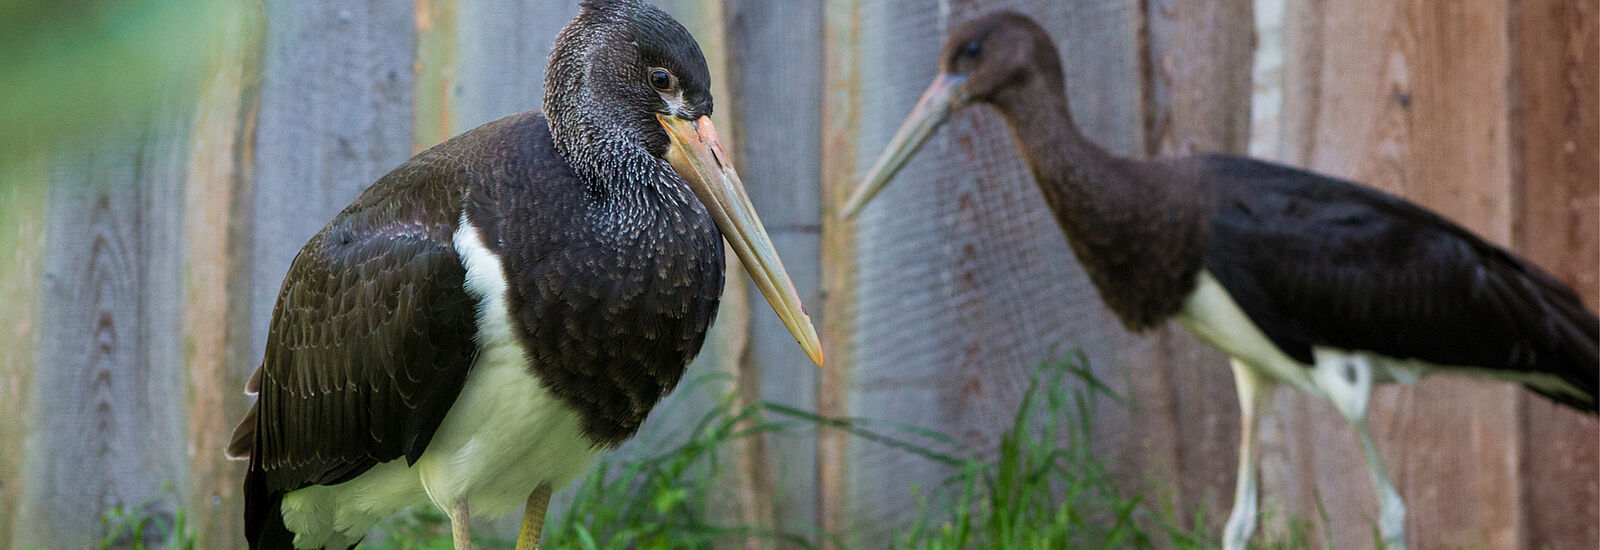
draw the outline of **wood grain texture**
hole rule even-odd
[[[1512,3],[1508,25],[1513,71],[1508,80],[1512,96],[1512,174],[1517,209],[1511,234],[1515,249],[1573,287],[1593,309],[1600,298],[1600,180],[1600,4],[1592,0],[1523,0]],[[1525,532],[1516,545],[1525,548],[1600,548],[1600,420],[1564,409],[1538,397],[1526,396],[1521,403],[1520,441],[1522,493],[1519,498]]]
[[[577,12],[577,2],[496,0],[459,0],[457,4],[456,67],[456,86],[450,89],[453,122],[457,133],[509,114],[539,107],[543,93],[542,83],[547,58],[557,33]]]
[[[229,22],[228,42],[219,45],[197,102],[184,189],[183,217],[185,245],[183,265],[181,339],[184,352],[190,490],[183,498],[197,548],[238,548],[244,545],[241,516],[243,463],[228,460],[223,452],[233,427],[248,407],[248,398],[242,391],[246,378],[239,365],[253,363],[256,358],[247,356],[250,337],[246,224],[250,186],[243,167],[250,166],[257,104],[256,85],[259,78],[259,41],[263,28],[259,12],[248,12]]]
[[[0,402],[5,404],[0,410],[0,547],[17,546],[18,519],[29,478],[22,476],[26,448],[37,420],[25,413],[32,410],[41,303],[39,294],[43,282],[45,250],[45,215],[49,194],[45,179],[44,155],[34,155],[27,163],[0,168],[0,250],[6,251],[0,263],[0,318],[6,319],[6,327],[0,330],[0,339],[7,344],[0,347]]]
[[[838,218],[840,208],[855,189],[859,158],[857,141],[861,122],[862,73],[859,53],[862,41],[861,0],[825,0],[823,12],[822,35],[823,82],[820,161],[822,213],[819,257],[824,310],[830,313],[821,320],[820,334],[827,362],[817,381],[816,408],[819,414],[839,419],[850,415],[850,389],[856,362],[854,335],[857,316],[857,248],[858,224]],[[843,534],[849,526],[850,442],[848,432],[835,428],[819,428],[817,447],[816,517],[820,531],[832,535]],[[837,539],[824,539],[823,548],[840,548]]]
[[[1098,374],[1116,383],[1125,380],[1118,352],[1133,340],[1112,320],[1077,264],[1012,145],[1003,123],[986,107],[959,112],[926,144],[854,226],[855,285],[838,291],[855,293],[852,326],[847,388],[833,400],[844,403],[849,415],[924,426],[950,434],[976,452],[992,449],[999,433],[1010,425],[1022,392],[1037,366],[1077,348],[1087,351]],[[1140,122],[1139,64],[1135,39],[1137,7],[1133,2],[968,2],[953,4],[904,1],[851,5],[853,18],[839,17],[840,33],[855,29],[853,60],[829,54],[829,70],[847,62],[849,71],[827,76],[830,85],[857,88],[841,102],[828,101],[828,117],[847,108],[851,118],[844,152],[832,144],[836,132],[825,129],[825,167],[839,154],[843,168],[828,168],[829,178],[855,179],[882,147],[933,76],[945,32],[965,19],[994,9],[1013,8],[1033,16],[1061,42],[1069,89],[1081,127],[1097,141],[1122,154],[1139,154],[1144,144]],[[851,546],[882,546],[890,531],[908,517],[911,488],[932,488],[951,472],[907,454],[868,443],[849,442],[841,466],[833,466],[843,478],[838,531]],[[841,314],[830,298],[829,313]]]
[[[1510,83],[1518,62],[1507,28],[1515,3],[1341,2],[1291,0],[1286,12],[1281,131],[1275,157],[1300,166],[1361,181],[1394,192],[1436,210],[1501,245],[1515,245],[1513,235],[1522,218],[1517,205],[1550,199],[1519,192],[1512,135],[1520,115]],[[1408,508],[1408,537],[1416,547],[1481,545],[1496,548],[1523,548],[1534,517],[1558,515],[1569,519],[1567,501],[1531,502],[1533,476],[1522,474],[1537,457],[1526,451],[1523,417],[1533,397],[1510,385],[1436,376],[1413,387],[1388,387],[1375,392],[1372,415],[1375,438]],[[1337,547],[1369,547],[1376,505],[1358,448],[1343,420],[1324,403],[1285,391],[1276,409],[1276,426],[1288,436],[1286,467],[1265,485],[1284,487],[1299,515],[1314,518],[1319,498],[1331,517],[1325,528]]]
[[[185,450],[182,361],[174,335],[179,328],[180,240],[183,171],[186,163],[188,118],[178,107],[155,113],[139,130],[105,138],[77,152],[56,158],[48,178],[51,192],[45,223],[46,253],[40,299],[38,353],[29,416],[32,420],[21,476],[29,481],[21,495],[14,542],[19,546],[88,547],[100,539],[103,513],[117,506],[139,511],[152,518],[151,541],[158,544],[164,537],[154,531],[157,524],[170,525],[186,487],[188,472]]]

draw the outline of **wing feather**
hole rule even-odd
[[[1517,373],[1547,373],[1558,377],[1583,395],[1530,388],[1583,411],[1595,412],[1600,324],[1573,291],[1542,270],[1428,210],[1381,191],[1300,170],[1237,157],[1211,157],[1206,160],[1224,199],[1219,201],[1205,264],[1277,346],[1299,361],[1310,363],[1313,345],[1372,351],[1396,358]]]
[[[476,355],[476,304],[463,288],[466,273],[452,242],[461,203],[461,184],[419,156],[379,181],[302,247],[285,277],[271,323],[263,361],[247,388],[259,396],[230,441],[229,454],[251,460],[247,481],[247,533],[259,538],[270,526],[282,493],[310,485],[339,483],[350,479],[379,463],[402,458],[413,462],[421,455],[463,385]]]

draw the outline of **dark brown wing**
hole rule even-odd
[[[462,288],[466,272],[451,243],[461,205],[461,186],[419,156],[378,182],[304,246],[286,275],[272,319],[263,363],[251,384],[260,395],[237,434],[229,451],[251,458],[246,482],[247,532],[254,543],[267,521],[277,525],[277,503],[284,492],[311,485],[343,482],[379,463],[403,457],[414,462],[424,450],[460,390],[475,357],[475,303]]]
[[[1541,270],[1422,207],[1373,189],[1295,169],[1234,157],[1208,157],[1203,161],[1218,180],[1221,195],[1204,264],[1271,339],[1291,357],[1309,364],[1313,345],[1372,351],[1402,359],[1413,358],[1437,364],[1556,375],[1585,395],[1560,394],[1533,388],[1565,404],[1594,412],[1600,324],[1572,290]]]

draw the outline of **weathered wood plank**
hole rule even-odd
[[[185,184],[183,299],[181,338],[184,351],[190,489],[184,501],[197,548],[238,548],[244,546],[241,481],[245,464],[227,460],[223,453],[234,426],[249,405],[242,390],[246,380],[242,367],[256,360],[249,356],[249,266],[245,249],[250,189],[247,176],[253,142],[262,22],[259,12],[249,12],[227,22],[229,40],[215,48],[216,57],[203,84],[197,104]]]
[[[20,477],[30,480],[19,500],[15,539],[19,546],[89,547],[103,535],[103,513],[120,506],[151,516],[154,525],[169,524],[187,488],[181,360],[174,337],[179,327],[178,303],[182,186],[187,146],[188,116],[172,107],[153,114],[139,130],[104,138],[80,151],[58,157],[49,177],[51,193],[45,221],[47,244],[40,301],[39,345],[29,416],[32,420]],[[161,537],[152,532],[147,540],[159,542]]]
[[[6,251],[0,266],[0,317],[6,320],[6,326],[0,333],[6,345],[0,347],[0,401],[5,404],[0,410],[0,546],[19,547],[17,522],[29,478],[22,476],[26,447],[37,421],[27,411],[33,410],[35,364],[38,345],[45,250],[45,216],[49,195],[42,155],[36,155],[27,162],[0,168],[0,250]]]
[[[456,73],[459,65],[457,31],[457,13],[461,3],[450,0],[416,0],[414,10],[416,39],[413,116],[413,153],[421,151],[460,133],[454,122],[452,103],[457,95]]]
[[[1575,288],[1592,309],[1600,298],[1600,185],[1600,70],[1600,6],[1593,0],[1525,0],[1512,2],[1509,25],[1513,70],[1508,80],[1512,96],[1512,166],[1517,208],[1511,239],[1517,250]],[[1521,511],[1525,533],[1514,545],[1524,548],[1600,548],[1600,444],[1600,424],[1594,417],[1578,414],[1531,395],[1521,402]]]
[[[718,109],[729,113],[735,126],[735,159],[748,191],[814,323],[825,324],[820,285],[820,172],[822,81],[822,4],[811,2],[776,3],[752,0],[731,0],[724,3],[728,88],[728,96],[719,96]],[[751,297],[750,346],[741,366],[741,388],[749,400],[761,399],[814,410],[819,373],[753,285],[747,291]],[[752,441],[764,447],[748,449],[745,467],[758,496],[772,502],[753,502],[755,515],[775,519],[774,527],[788,531],[811,532],[816,528],[816,440],[810,436]]]
[[[1148,37],[1148,80],[1145,84],[1150,101],[1146,115],[1146,152],[1162,155],[1201,152],[1241,153],[1245,150],[1249,138],[1251,72],[1254,49],[1254,23],[1251,3],[1244,0],[1200,3],[1177,0],[1153,0],[1144,6]]]
[[[819,329],[827,363],[817,382],[816,411],[828,417],[847,417],[850,413],[850,389],[856,362],[854,339],[857,304],[856,298],[858,225],[854,222],[839,220],[837,213],[854,188],[859,166],[857,141],[861,122],[861,73],[860,52],[862,37],[861,0],[824,0],[821,44],[823,71],[820,156],[822,213],[819,257],[823,308],[828,314],[821,319]],[[816,493],[816,516],[820,531],[830,535],[844,533],[849,525],[850,443],[847,431],[822,427],[818,430]],[[832,539],[824,539],[824,548],[838,548]]]
[[[552,1],[525,2],[510,0],[459,0],[458,18],[456,87],[452,89],[452,118],[459,132],[512,113],[536,108],[541,104],[543,92],[542,84],[546,61],[557,32],[578,12],[576,2]]]
[[[524,2],[509,0],[428,0],[419,4],[416,20],[418,46],[416,93],[416,149],[424,148],[482,124],[510,114],[538,108],[543,94],[543,75],[550,48],[559,30],[577,13],[577,3],[556,1]]]

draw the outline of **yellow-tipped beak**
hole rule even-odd
[[[812,360],[820,367],[824,361],[819,338],[771,241],[748,198],[741,181],[720,144],[715,128],[708,116],[692,122],[676,117],[657,114],[658,119],[670,137],[667,159],[704,205],[756,284],[785,325]]]
[[[941,72],[934,80],[893,137],[883,153],[879,156],[862,183],[847,201],[841,213],[843,218],[848,219],[856,215],[877,193],[881,191],[903,165],[950,115],[956,102],[956,92],[966,76]]]

